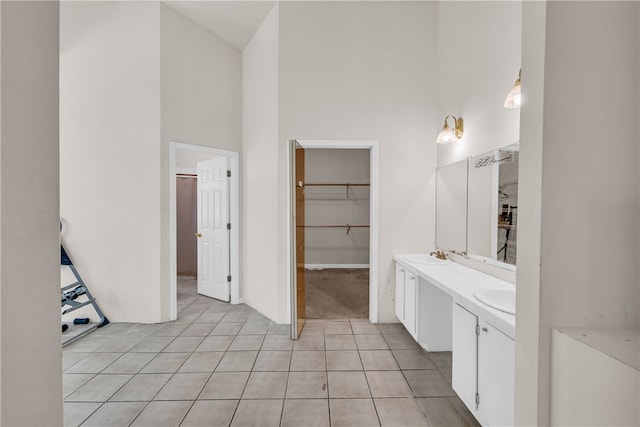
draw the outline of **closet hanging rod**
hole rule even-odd
[[[368,183],[304,183],[304,186],[370,186],[370,184]]]
[[[344,225],[298,225],[297,228],[347,228],[346,234],[350,234],[351,229],[354,228],[368,228],[371,226],[367,225],[353,225],[348,224]]]

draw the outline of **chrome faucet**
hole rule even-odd
[[[439,259],[444,260],[448,259],[447,258],[446,254],[441,250],[436,250],[438,251],[434,251],[430,252],[430,256],[434,256]]]

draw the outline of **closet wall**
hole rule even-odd
[[[369,186],[347,186],[347,184],[369,184],[369,150],[361,149],[305,149],[305,166],[306,171],[305,182],[305,260],[307,268],[369,267],[369,227],[353,227],[349,229],[345,225],[369,226]],[[333,183],[344,184],[336,186],[315,185]]]

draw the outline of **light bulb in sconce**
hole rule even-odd
[[[519,109],[521,106],[521,69],[518,77],[515,82],[513,87],[508,94],[506,98],[504,103],[504,107],[508,109]]]
[[[439,144],[445,144],[449,143],[454,142],[462,137],[464,132],[463,119],[451,115],[447,115],[445,119],[443,127],[441,131],[438,135],[436,142]],[[453,118],[454,122],[454,129],[452,130],[449,126],[447,122],[448,118]]]

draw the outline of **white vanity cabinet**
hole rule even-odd
[[[513,425],[514,385],[514,340],[458,304],[453,305],[453,334],[452,387],[482,425],[499,426]]]
[[[395,307],[396,315],[403,324],[408,332],[416,339],[416,282],[417,278],[413,273],[407,270],[401,265],[396,263],[396,285],[395,289],[396,293]]]

